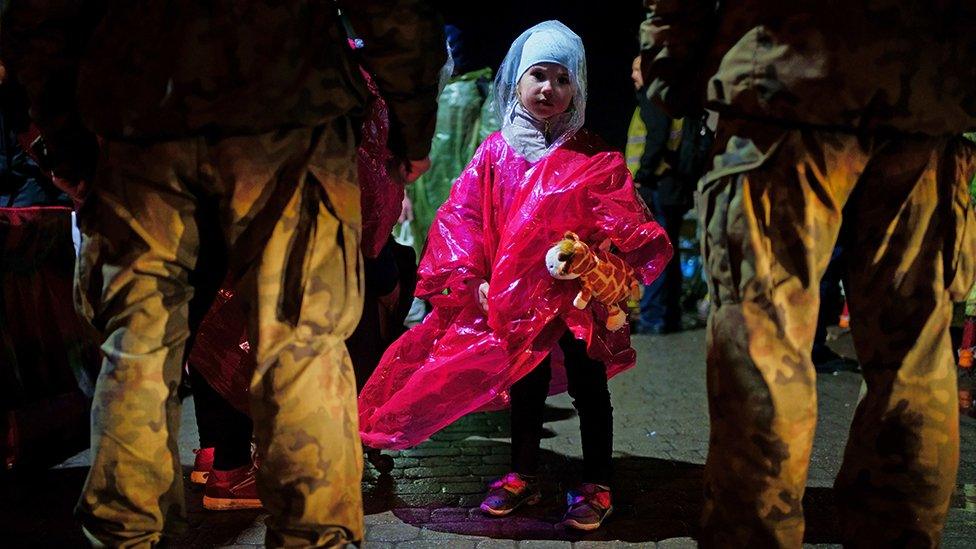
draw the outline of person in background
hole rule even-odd
[[[196,327],[188,314],[191,299],[212,300],[217,288],[197,291],[197,273],[216,259],[226,259],[227,273],[249,306],[248,326],[256,368],[249,390],[256,444],[263,461],[257,473],[258,494],[269,512],[266,545],[341,546],[362,539],[361,446],[358,437],[355,379],[344,341],[357,325],[362,306],[359,187],[355,178],[358,120],[367,92],[357,61],[368,67],[389,106],[391,169],[410,182],[427,169],[439,70],[445,61],[443,23],[429,3],[421,0],[236,2],[207,3],[150,1],[137,4],[90,2],[54,3],[28,1],[4,4],[2,53],[11,75],[25,84],[45,146],[45,169],[70,182],[91,181],[78,214],[83,240],[77,283],[78,307],[99,333],[105,356],[95,392],[92,416],[92,466],[76,513],[93,545],[148,547],[179,536],[186,526],[181,467],[177,452],[180,406],[177,390],[189,342]],[[349,25],[370,44],[352,60],[339,7]],[[97,164],[90,152],[95,133],[103,140]]]
[[[699,178],[705,173],[708,155],[713,139],[712,133],[705,125],[704,110],[697,116],[674,119],[648,98],[640,70],[640,57],[636,57],[631,74],[638,97],[638,107],[632,124],[645,129],[644,141],[634,173],[634,180],[641,197],[650,208],[655,218],[665,229],[671,242],[677,248],[685,215],[693,207],[693,193]],[[659,278],[646,287],[640,301],[640,314],[635,329],[636,333],[649,334],[665,334],[683,330],[682,277],[679,254],[676,254]]]
[[[72,281],[76,259],[72,243],[72,202],[66,193],[54,185],[31,156],[30,145],[36,134],[28,116],[29,102],[25,89],[6,75],[5,66],[0,62],[0,465],[7,469],[44,463],[61,453],[77,451],[85,436],[92,392],[100,358],[99,351],[72,305]]]
[[[816,371],[811,359],[821,282],[837,243],[844,247],[851,331],[867,389],[855,412],[841,469],[834,485],[843,544],[852,547],[906,546],[938,547],[954,488],[959,458],[957,382],[949,332],[953,302],[963,299],[976,278],[976,221],[967,187],[976,169],[976,147],[960,135],[976,128],[976,65],[970,61],[976,42],[972,28],[976,7],[972,2],[793,2],[745,0],[717,3],[712,0],[646,0],[652,16],[642,24],[642,69],[648,92],[674,116],[694,115],[705,105],[719,112],[714,163],[700,184],[699,212],[704,234],[702,246],[711,299],[706,352],[711,435],[704,475],[703,547],[801,547],[804,534],[803,498],[817,417]]]
[[[65,192],[54,185],[50,178],[45,175],[30,154],[28,148],[32,139],[32,130],[28,113],[29,101],[25,89],[15,81],[0,76],[0,208],[15,208],[37,206],[62,206],[71,207],[72,202]],[[0,73],[7,73],[0,63]]]
[[[422,253],[432,221],[437,210],[447,199],[452,185],[485,137],[497,129],[499,124],[494,115],[494,109],[488,97],[492,75],[491,67],[472,65],[479,59],[474,53],[478,48],[468,40],[463,30],[447,24],[446,31],[455,72],[439,95],[436,126],[430,154],[431,168],[406,189],[410,204],[412,218],[409,223],[417,258]]]

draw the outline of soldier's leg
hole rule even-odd
[[[839,230],[841,214],[856,168],[846,165],[860,157],[848,139],[826,140],[815,134],[757,126],[748,128],[729,127],[726,135],[752,135],[752,140],[726,136],[727,149],[716,158],[715,169],[701,186],[700,207],[704,228],[703,255],[708,271],[712,305],[707,332],[707,379],[711,425],[710,445],[704,473],[705,499],[701,544],[707,547],[800,547],[804,530],[802,503],[817,412],[814,370],[810,358],[819,301],[819,281],[825,270]]]
[[[953,290],[953,279],[961,276],[973,280],[966,256],[976,250],[971,212],[967,218],[968,183],[974,171],[972,151],[954,140],[913,138],[885,142],[875,153],[848,206],[853,224],[850,238],[849,299],[853,336],[868,390],[857,408],[836,490],[845,544],[854,547],[896,546],[937,547],[954,487],[959,455],[959,435],[956,377],[948,329],[952,314],[951,300],[962,297],[966,284]]]
[[[261,465],[258,471],[258,490],[270,516],[266,541],[268,546],[340,546],[363,537],[361,490],[362,456],[359,436],[355,378],[344,341],[357,325],[362,306],[362,277],[359,251],[360,217],[352,134],[332,127],[326,131],[312,159],[311,172],[291,195],[282,216],[275,222],[252,270],[241,280],[241,299],[250,305],[250,331],[257,368],[251,386],[251,408]],[[238,237],[259,203],[277,190],[275,179],[289,171],[286,166],[309,149],[311,130],[296,130],[289,133],[223,140],[212,152],[218,177],[232,197],[231,215],[245,221],[229,226],[231,241]]]
[[[97,545],[147,547],[159,540],[164,531],[176,535],[184,525],[182,475],[177,448],[180,407],[177,392],[188,333],[188,303],[194,293],[187,279],[196,262],[198,239],[194,197],[183,182],[194,177],[196,145],[190,140],[143,146],[108,141],[105,145],[92,193],[79,217],[84,239],[78,271],[76,293],[79,309],[102,334],[104,357],[95,392],[92,413],[92,465],[77,512],[88,534]]]

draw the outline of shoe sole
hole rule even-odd
[[[598,529],[602,524],[611,514],[614,507],[610,507],[600,522],[593,524],[585,524],[577,522],[575,519],[568,519],[562,522],[564,525],[582,531],[592,531]]]
[[[482,511],[494,517],[502,517],[510,514],[523,505],[535,505],[541,501],[541,495],[536,495],[530,497],[509,509],[505,510],[500,510],[494,509],[483,504],[479,507]]]
[[[192,471],[190,475],[190,479],[191,483],[196,484],[206,484],[209,476],[209,472],[203,471]]]
[[[262,502],[258,499],[232,498],[216,498],[204,496],[203,501],[203,505],[205,509],[216,511],[251,509],[258,509],[263,508]]]

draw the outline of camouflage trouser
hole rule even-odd
[[[257,369],[251,384],[251,407],[261,464],[258,474],[258,491],[270,515],[267,546],[333,546],[362,538],[363,524],[360,482],[362,467],[354,375],[343,341],[353,330],[360,315],[363,293],[359,252],[360,210],[351,127],[343,118],[326,129],[309,157],[316,133],[309,129],[215,140],[199,138],[142,145],[113,141],[105,143],[93,192],[82,211],[81,225],[85,238],[77,284],[78,307],[102,333],[105,357],[97,385],[92,415],[92,467],[77,510],[88,535],[99,544],[147,548],[162,537],[177,537],[186,526],[182,475],[177,446],[180,412],[177,390],[189,334],[188,303],[194,295],[193,272],[212,250],[201,249],[201,241],[219,241],[231,250],[250,226],[266,225],[252,262],[241,279],[237,291],[249,308],[249,331]],[[287,173],[307,179],[288,198],[280,219],[258,214],[273,195],[289,188]]]
[[[701,183],[699,208],[704,229],[703,248],[713,304],[707,334],[707,375],[711,424],[710,446],[706,466],[702,545],[710,547],[800,547],[804,532],[803,497],[817,414],[815,373],[810,356],[819,304],[818,287],[838,238],[842,240],[849,265],[846,275],[853,338],[868,390],[856,411],[842,467],[835,484],[843,541],[851,546],[937,546],[955,482],[959,452],[956,380],[948,330],[954,301],[964,297],[974,276],[973,259],[976,231],[967,185],[974,170],[973,146],[959,138],[859,138],[832,132],[791,130],[738,122],[719,129],[720,149],[713,169]]]

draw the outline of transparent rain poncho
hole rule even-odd
[[[612,333],[605,328],[607,310],[597,302],[580,311],[571,302],[580,288],[578,280],[555,280],[545,268],[545,252],[569,229],[594,246],[609,240],[615,252],[633,267],[644,283],[651,283],[661,272],[673,253],[666,235],[638,197],[621,153],[607,151],[601,140],[581,129],[585,112],[585,57],[580,39],[559,22],[545,22],[529,30],[515,41],[496,79],[495,92],[503,129],[490,135],[455,182],[449,197],[434,218],[419,269],[416,295],[431,302],[433,310],[424,320],[392,344],[360,394],[360,427],[364,444],[380,448],[411,448],[467,413],[507,406],[509,388],[552,352],[553,377],[550,393],[565,390],[565,374],[557,342],[566,329],[587,343],[587,354],[606,363],[609,377],[636,364],[627,327]],[[541,154],[525,143],[538,143],[539,131],[522,119],[515,89],[522,64],[553,61],[567,66],[577,91],[570,109],[557,118]],[[488,282],[487,313],[479,303],[478,287]],[[527,158],[523,151],[533,152],[534,160]]]

